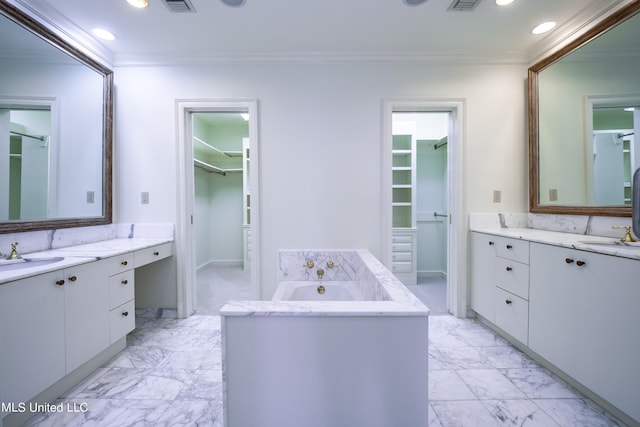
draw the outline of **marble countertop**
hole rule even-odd
[[[527,228],[472,228],[470,231],[480,232],[493,235],[526,240],[532,242],[540,243],[597,253],[627,258],[640,260],[640,242],[629,243],[625,243],[615,238],[544,230]]]
[[[414,305],[396,301],[279,301],[230,301],[224,305],[220,311],[221,317],[228,316],[370,316],[426,316],[430,313],[427,307]]]
[[[65,258],[53,263],[11,270],[3,271],[3,265],[23,261],[16,261],[0,260],[0,284],[41,274],[118,255],[154,246],[172,241],[172,239],[162,238],[120,238],[78,245],[24,254],[20,254],[25,259],[35,260],[59,257]]]

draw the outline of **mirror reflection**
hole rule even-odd
[[[640,126],[638,111],[640,104],[640,14],[627,20],[540,71],[538,75],[538,202],[540,206],[623,207],[631,205],[631,177],[640,164],[638,157],[639,150],[634,137]]]
[[[5,232],[106,223],[110,222],[110,113],[111,72],[58,39],[41,26],[30,30],[15,22],[21,18],[20,13],[8,5],[2,4],[0,10],[0,34],[0,232]],[[53,42],[65,48],[61,50]]]

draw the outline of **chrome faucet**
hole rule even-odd
[[[18,244],[18,242],[15,242],[11,243],[12,248],[10,253],[7,257],[7,259],[11,260],[20,259],[22,258],[19,253],[18,253],[16,248]]]

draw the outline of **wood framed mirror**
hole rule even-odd
[[[636,136],[640,123],[640,16],[640,1],[634,1],[611,15],[563,48],[533,65],[528,71],[529,167],[529,208],[532,213],[619,216],[631,216],[631,177],[640,164],[640,136]]]
[[[112,222],[112,172],[113,72],[16,7],[5,2],[0,2],[0,96],[0,233],[6,233],[108,224]]]

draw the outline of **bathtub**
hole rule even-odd
[[[329,426],[362,426],[373,427],[428,426],[428,309],[370,253],[364,250],[284,250],[278,252],[278,286],[270,301],[231,301],[221,309],[224,425],[228,427],[245,426],[261,427],[284,426],[324,427]],[[318,293],[318,286],[324,286],[324,293]],[[322,278],[318,274],[318,269],[323,269]]]
[[[354,281],[350,282],[333,282],[311,281],[284,281],[279,284],[272,298],[273,301],[365,301],[364,297]]]

